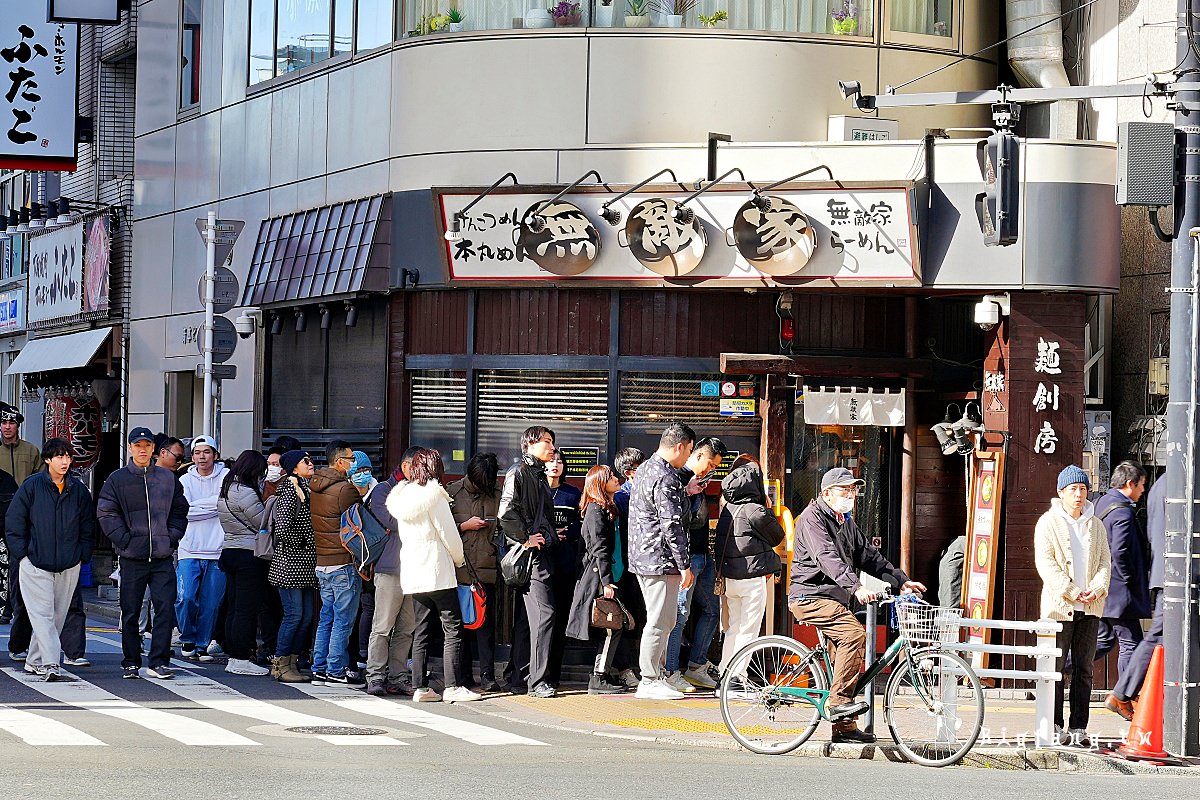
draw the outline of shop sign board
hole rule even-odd
[[[101,451],[103,411],[95,398],[85,401],[69,396],[55,395],[47,398],[43,421],[45,438],[62,438],[71,445],[75,468],[82,470],[90,469],[97,461]]]
[[[1001,519],[1000,513],[1004,484],[1004,454],[1000,451],[976,452],[971,464],[971,501],[965,554],[962,605],[970,619],[991,619]],[[988,628],[970,628],[967,633],[968,643],[985,644]],[[976,658],[975,665],[981,665],[981,659]]]
[[[720,187],[687,204],[704,236],[681,237],[681,226],[659,214],[652,217],[642,213],[634,236],[603,221],[601,206],[615,196],[616,190],[583,191],[570,195],[571,216],[549,221],[544,231],[553,232],[556,240],[548,244],[539,240],[532,251],[524,218],[529,210],[555,192],[536,193],[522,186],[514,192],[497,191],[480,198],[481,190],[458,188],[434,189],[445,232],[451,219],[476,202],[461,218],[459,234],[443,244],[452,281],[483,281],[596,280],[614,282],[681,280],[718,282],[772,282],[782,285],[800,285],[817,280],[827,284],[916,286],[921,284],[912,183],[842,182],[775,191],[766,202],[749,203],[750,188]],[[649,198],[665,208],[676,208],[687,195],[676,186],[645,189],[609,205],[627,220],[644,209]],[[707,247],[692,247],[705,238]]]
[[[713,481],[720,483],[729,473],[735,460],[741,455],[741,451],[729,450],[726,456],[722,460],[719,466],[714,469],[709,477],[710,482]]]
[[[723,417],[752,417],[756,415],[756,401],[754,398],[734,397],[724,397],[720,399],[719,411],[719,415]]]
[[[583,478],[591,468],[599,463],[599,448],[593,447],[559,447],[558,451],[562,457],[564,465],[564,478]]]
[[[700,396],[705,397],[719,397],[719,382],[715,381],[702,381],[700,384]]]
[[[29,238],[29,287],[28,321],[34,323],[78,314],[83,310],[84,224],[80,222]]]
[[[84,285],[82,311],[87,312],[108,312],[110,297],[111,250],[113,219],[109,214],[102,214],[93,218],[85,224],[85,234],[83,280]]]
[[[25,326],[25,291],[21,287],[0,292],[0,334],[8,334],[24,330]]]
[[[118,25],[120,18],[119,0],[48,0],[48,19],[54,22],[100,25]]]
[[[878,392],[874,390],[845,389],[841,387],[817,388],[806,386],[803,390],[805,423],[811,425],[843,425],[899,427],[905,425],[905,390]]]
[[[7,79],[2,83],[8,91],[0,95],[0,168],[73,171],[77,166],[78,25],[47,21],[47,5],[33,0],[0,0],[0,68]]]

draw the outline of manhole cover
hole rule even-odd
[[[292,733],[306,734],[327,736],[331,735],[364,736],[384,735],[388,733],[386,729],[345,726],[300,726],[286,728],[285,730]]]

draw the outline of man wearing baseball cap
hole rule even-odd
[[[854,688],[864,659],[865,629],[850,610],[852,599],[864,604],[876,600],[877,594],[862,584],[859,574],[864,572],[906,590],[926,591],[924,585],[911,579],[883,556],[858,527],[852,516],[858,491],[865,483],[844,467],[829,469],[822,477],[820,493],[801,514],[796,523],[788,607],[798,622],[814,625],[824,633],[833,659],[833,680],[826,708],[833,725],[833,743],[872,743],[876,737],[857,729],[854,718],[867,710],[867,703],[854,701]]]
[[[171,634],[175,624],[176,574],[172,557],[185,533],[188,522],[188,504],[181,485],[167,469],[152,464],[155,449],[154,434],[146,427],[136,427],[128,435],[130,463],[110,474],[99,494],[97,516],[101,530],[112,542],[119,558],[121,625],[123,678],[139,678],[142,640],[138,618],[148,586],[153,608],[153,627],[147,675],[160,679],[169,679],[175,676],[169,667]]]

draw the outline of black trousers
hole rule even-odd
[[[551,578],[554,609],[562,609],[561,613],[554,614],[546,681],[556,687],[560,682],[566,643],[566,631],[577,575],[575,570],[564,564],[559,564]]]
[[[509,661],[503,673],[505,683],[512,687],[528,687],[530,656],[530,633],[523,592],[514,591],[513,621]]]
[[[358,670],[358,662],[367,663],[367,651],[374,612],[374,587],[372,582],[363,580],[360,601],[355,623],[352,628],[347,647],[347,662],[352,670]]]
[[[140,611],[148,587],[153,613],[152,633],[149,660],[151,668],[168,664],[171,656],[171,635],[176,622],[174,607],[176,599],[176,575],[174,563],[170,558],[149,560],[120,557],[119,561],[120,571],[120,585],[121,633],[123,654],[122,667],[140,667],[142,638],[139,623]]]
[[[413,594],[416,622],[413,640],[411,677],[414,688],[426,688],[428,684],[426,674],[427,651],[434,625],[439,622],[443,633],[443,676],[446,689],[456,685],[462,654],[462,621],[457,592],[454,588],[431,592]]]
[[[268,658],[276,653],[278,634],[283,615],[282,601],[277,590],[273,587],[268,586],[264,602],[258,617],[258,626],[262,642],[262,652]]]
[[[1076,610],[1072,620],[1062,621],[1063,629],[1056,636],[1056,645],[1063,653],[1057,660],[1057,671],[1064,672],[1067,656],[1072,658],[1070,712],[1068,728],[1086,730],[1088,723],[1094,656],[1100,619]],[[1063,728],[1065,683],[1066,679],[1065,673],[1063,678],[1055,684],[1055,724]]]
[[[460,686],[474,686],[472,663],[477,659],[480,665],[480,678],[485,683],[493,681],[495,673],[495,615],[498,614],[496,584],[481,584],[485,592],[487,609],[483,625],[477,629],[463,631],[464,641],[463,657],[458,677]]]
[[[1113,693],[1119,700],[1130,700],[1138,696],[1145,678],[1154,649],[1162,643],[1164,627],[1163,612],[1163,590],[1155,590],[1152,622],[1149,630],[1133,652],[1126,668],[1121,670],[1118,682],[1113,689]]]
[[[257,622],[265,604],[266,596],[271,590],[267,579],[269,562],[255,556],[252,550],[239,548],[223,550],[219,559],[219,567],[226,576],[223,646],[230,658],[246,660],[254,660],[257,650]]]
[[[530,582],[524,594],[524,603],[529,631],[529,656],[528,685],[531,689],[541,683],[550,681],[550,669],[556,613],[554,587],[550,576],[535,560]]]

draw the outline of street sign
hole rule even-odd
[[[747,398],[736,397],[732,398],[721,398],[719,402],[719,416],[726,417],[752,417],[756,415],[756,400],[752,398]]]
[[[238,303],[240,286],[236,276],[231,269],[219,265],[214,271],[214,313],[221,314],[231,310]],[[202,305],[206,302],[205,277],[201,276],[198,286],[199,301]]]
[[[217,219],[216,224],[215,246],[216,252],[215,263],[219,265],[224,264],[229,257],[236,242],[245,225],[244,220],[227,220]],[[202,240],[207,244],[207,219],[199,218],[195,222],[198,231]]]
[[[725,382],[721,384],[720,391],[722,397],[732,397],[736,395],[737,391],[737,385],[733,382]]]
[[[236,378],[237,370],[236,365],[222,364],[214,364],[212,368],[212,376],[214,380],[232,380]],[[203,364],[197,364],[195,370],[197,378],[203,378],[204,368]]]
[[[716,381],[702,381],[700,384],[700,393],[702,397],[715,397],[719,396],[719,383]]]
[[[234,353],[237,343],[237,335],[233,323],[225,317],[216,316],[213,322],[213,345],[212,360],[215,364],[227,361]],[[203,329],[197,339],[197,348],[203,356],[204,341]]]

